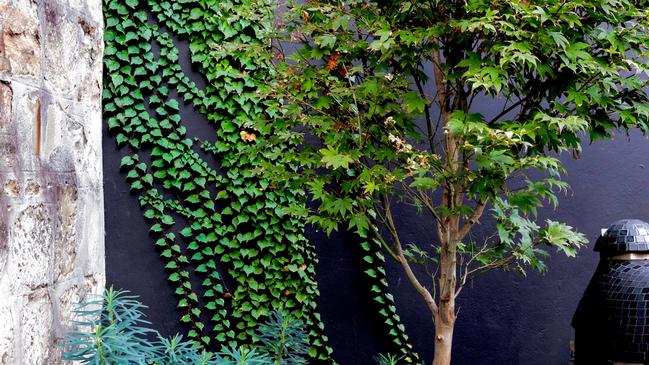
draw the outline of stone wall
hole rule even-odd
[[[65,334],[74,304],[102,291],[105,283],[104,264],[104,232],[101,141],[101,82],[103,46],[101,0],[0,0],[0,364],[48,365],[61,363],[61,349],[55,346]]]

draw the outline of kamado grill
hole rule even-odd
[[[639,220],[622,220],[613,223],[597,241],[594,250],[600,252],[601,259],[574,316],[572,324],[575,329],[575,365],[623,364],[649,364],[649,224]]]

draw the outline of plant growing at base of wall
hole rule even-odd
[[[306,364],[308,344],[303,322],[295,319],[290,315],[275,311],[268,321],[261,325],[257,332],[261,346],[251,348],[245,347],[224,347],[221,352],[214,354],[201,349],[194,341],[186,341],[179,335],[169,338],[162,337],[158,332],[147,327],[150,323],[144,319],[144,315],[141,310],[146,307],[127,292],[110,288],[105,291],[101,299],[79,304],[74,312],[77,319],[70,324],[78,329],[69,333],[64,344],[64,361],[77,361],[84,364],[99,365],[124,365],[128,364],[151,365],[264,365],[272,364],[283,365],[301,365]]]
[[[272,363],[276,365],[307,365],[306,359],[308,354],[308,342],[303,330],[304,326],[303,322],[281,312],[274,312],[258,330],[258,337],[260,346],[265,349],[272,359]]]
[[[638,127],[645,133],[649,130],[647,88],[648,11],[639,2],[578,0],[552,1],[379,1],[352,0],[336,2],[312,0],[305,4],[292,4],[277,25],[280,33],[274,83],[267,87],[266,96],[281,101],[264,132],[277,136],[275,140],[302,147],[283,154],[288,171],[267,164],[263,170],[277,182],[295,178],[295,166],[299,166],[298,183],[306,187],[314,203],[311,210],[298,205],[287,211],[331,233],[343,223],[366,242],[372,242],[397,262],[427,306],[435,328],[433,365],[449,365],[457,311],[455,302],[464,285],[477,275],[491,269],[546,270],[543,260],[548,255],[547,248],[555,248],[571,257],[587,240],[566,223],[538,219],[537,211],[545,205],[558,206],[556,194],[569,188],[561,178],[565,171],[556,155],[563,152],[580,153],[582,138],[588,134],[592,140],[608,138],[618,131]],[[395,209],[415,208],[432,226],[431,244],[425,247],[404,241]],[[478,222],[487,219],[495,222],[496,229],[485,237],[473,234]],[[490,110],[477,110],[474,101],[489,102]],[[290,55],[282,51],[286,42],[292,42]],[[377,275],[378,266],[367,272]]]
[[[403,357],[399,357],[395,355],[391,354],[380,354],[374,358],[377,365],[398,365],[400,364]]]

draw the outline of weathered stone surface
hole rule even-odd
[[[79,68],[85,68],[88,64],[82,59],[84,55],[81,46],[83,31],[73,17],[73,14],[69,14],[61,3],[47,0],[44,4],[44,18],[45,36],[44,40],[45,68],[45,79],[51,90],[66,96],[75,93],[85,72],[80,72]]]
[[[0,0],[0,365],[21,365],[60,364],[62,352],[56,345],[62,343],[76,304],[102,292],[105,284],[104,259],[103,197],[101,161],[101,82],[103,43],[101,0]]]
[[[77,245],[78,245],[76,228],[77,222],[77,188],[73,185],[66,185],[59,188],[60,192],[57,200],[57,215],[58,221],[56,225],[57,229],[55,240],[54,248],[56,267],[56,271],[55,275],[57,280],[61,280],[73,272],[77,253]],[[83,222],[78,223],[83,224]]]
[[[84,20],[85,19],[95,25],[103,24],[102,12],[98,10],[102,8],[102,0],[68,0],[68,4],[71,9],[73,9],[84,16]]]
[[[8,261],[13,273],[13,279],[14,293],[21,294],[49,284],[50,258],[50,251],[52,239],[52,217],[43,203],[35,206],[29,206],[19,212],[10,228],[10,252]]]
[[[15,198],[19,197],[20,193],[20,186],[17,180],[13,179],[10,179],[5,182],[4,186],[4,190],[6,195],[11,198]]]
[[[67,142],[71,149],[71,155],[73,158],[74,169],[77,171],[86,171],[87,173],[82,175],[78,174],[78,186],[84,188],[97,188],[102,186],[103,180],[101,146],[101,129],[102,121],[100,112],[85,118],[67,118],[65,122],[65,126],[68,138]]]
[[[71,152],[70,139],[69,131],[67,129],[67,120],[71,117],[64,112],[56,101],[50,100],[47,104],[43,106],[41,117],[40,154],[39,158],[44,169],[54,172],[67,172],[74,171],[74,157]]]
[[[0,279],[2,273],[3,273],[7,262],[8,252],[8,230],[7,226],[8,208],[4,198],[0,192]]]
[[[24,305],[22,309],[20,324],[20,338],[22,346],[21,355],[23,364],[46,365],[51,365],[50,359],[52,347],[50,341],[50,335],[52,324],[52,305],[47,288],[42,288],[31,293],[24,298]]]
[[[37,14],[36,4],[30,1],[9,0],[2,0],[0,3],[0,21],[2,24],[2,34],[0,34],[3,40],[3,57],[8,59],[11,69],[12,74],[16,76],[28,76],[35,77],[40,74],[41,64],[41,43],[38,25],[39,25]]]
[[[16,148],[16,136],[7,134],[0,134],[0,172],[14,171],[17,163]]]
[[[39,157],[40,153],[42,136],[42,120],[46,117],[42,111],[41,106],[47,103],[48,98],[42,91],[30,86],[19,83],[12,83],[13,93],[13,120],[15,131],[15,135],[16,159],[17,164],[15,168],[18,171],[39,171],[41,165]]]
[[[78,101],[99,102],[101,95],[101,85],[94,75],[101,74],[103,46],[101,28],[95,23],[90,22],[77,14],[69,11],[67,7],[59,2],[50,1],[44,3],[45,36],[44,40],[45,70],[45,80],[51,90]]]
[[[6,54],[4,44],[4,39],[3,35],[4,33],[2,24],[0,24],[0,75],[8,75],[8,74],[11,70],[11,64],[9,60],[6,56]]]
[[[103,228],[104,222],[103,196],[96,193],[103,190],[94,190],[82,189],[78,191],[77,210],[77,239],[79,243],[77,247],[77,261],[74,268],[85,274],[84,280],[91,283],[96,281],[100,282],[104,279],[105,265],[103,246],[95,243],[104,241],[104,232]],[[102,229],[89,229],[92,227],[102,227]],[[86,229],[78,229],[81,227],[86,227]]]
[[[16,364],[15,359],[15,347],[14,340],[15,336],[14,325],[14,315],[15,309],[13,305],[13,297],[12,300],[3,300],[0,304],[0,365],[11,365]]]
[[[6,83],[0,82],[0,133],[6,133],[6,130],[9,125],[11,121],[12,110],[12,106],[13,94],[10,85]]]
[[[15,126],[12,121],[13,107],[13,91],[10,82],[3,82],[0,78],[0,171],[12,171],[16,164],[16,145]],[[0,36],[0,54],[2,49],[2,42]]]

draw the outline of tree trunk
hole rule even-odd
[[[445,223],[444,232],[446,236],[441,238],[441,251],[439,263],[440,274],[439,281],[440,294],[438,312],[434,315],[435,325],[435,350],[432,365],[451,365],[453,334],[456,318],[455,301],[457,281],[457,239],[459,231],[459,216],[455,215],[446,218]],[[453,188],[447,188],[446,191],[451,208],[456,202],[456,196]]]
[[[462,232],[460,224],[460,215],[455,210],[464,204],[464,194],[461,184],[458,179],[445,179],[443,186],[442,205],[451,213],[444,213],[443,221],[438,221],[438,232],[441,248],[439,263],[439,303],[437,311],[433,315],[435,323],[435,345],[432,365],[451,365],[453,335],[456,318],[455,299],[457,287],[457,244],[464,238],[459,236]],[[457,90],[457,94],[448,86],[442,66],[441,48],[436,48],[432,55],[438,103],[440,110],[440,117],[445,129],[444,166],[450,176],[459,177],[463,157],[461,151],[462,139],[455,136],[448,130],[448,124],[453,110],[463,110],[468,109],[462,104],[466,101],[462,94],[463,87]]]
[[[433,365],[450,365],[454,326],[456,319],[455,303],[456,285],[457,251],[455,240],[457,229],[457,219],[453,217],[449,222],[450,230],[447,230],[448,234],[447,238],[442,240],[442,247],[440,259],[440,276],[439,280],[440,288],[439,306],[438,311],[434,316],[435,324],[435,347]]]
[[[443,320],[441,315],[435,323],[435,340],[434,357],[432,365],[450,365],[451,363],[452,348],[453,334],[455,322],[455,315],[454,312],[450,322],[450,324]],[[440,308],[440,313],[443,309],[443,304]]]
[[[440,279],[440,298],[438,311],[434,317],[435,323],[435,346],[434,357],[432,365],[451,365],[452,346],[454,327],[457,315],[455,309],[456,265],[456,251],[455,244],[448,244],[443,248],[440,263],[441,274]]]

